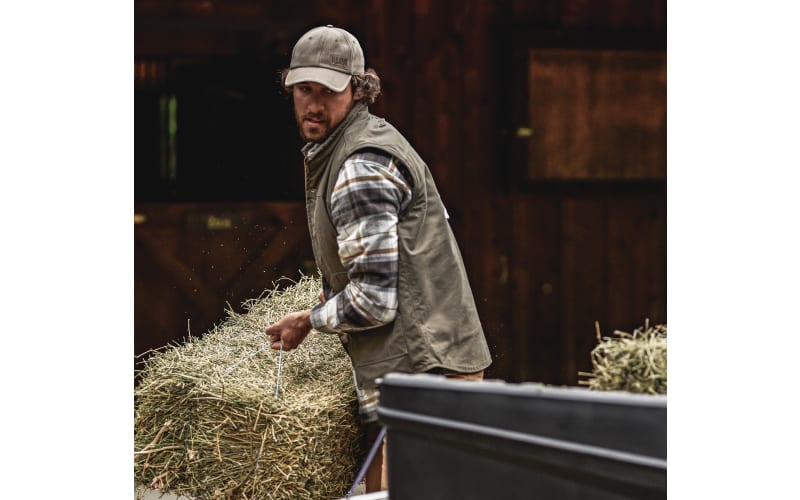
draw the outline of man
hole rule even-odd
[[[328,25],[310,30],[295,44],[289,69],[282,73],[282,85],[292,95],[297,125],[304,141],[306,204],[313,250],[323,283],[322,302],[309,310],[291,313],[266,329],[275,349],[291,350],[300,344],[312,328],[320,332],[339,335],[351,359],[357,379],[360,412],[365,422],[375,422],[379,395],[374,380],[390,372],[437,373],[460,378],[481,379],[491,359],[460,253],[437,189],[427,166],[407,141],[392,125],[368,112],[368,106],[380,93],[380,81],[373,69],[365,71],[364,56],[359,42],[348,31]],[[383,457],[378,455],[367,475],[367,492],[386,488],[386,473],[381,471]]]

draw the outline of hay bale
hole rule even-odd
[[[201,338],[191,338],[179,345],[165,347],[146,359],[135,394],[134,473],[137,482],[162,491],[205,499],[243,498],[248,499],[307,499],[338,498],[346,494],[354,479],[363,455],[352,372],[349,359],[336,336],[313,331],[297,349],[282,354],[279,396],[275,397],[280,353],[269,348],[264,329],[287,313],[315,305],[321,288],[319,279],[306,277],[281,292],[277,288],[261,298],[244,303],[246,314],[233,313]]]
[[[605,391],[623,391],[650,394],[667,394],[667,324],[651,327],[647,319],[644,327],[635,329],[633,334],[617,330],[613,333],[617,336],[601,338],[599,326],[596,322],[598,344],[591,353],[593,368],[592,373],[578,372],[589,380],[580,380],[579,384],[588,385],[590,389]]]

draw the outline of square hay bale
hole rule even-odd
[[[361,431],[357,418],[357,401],[350,362],[337,336],[312,331],[298,349],[281,353],[271,349],[264,329],[287,313],[314,306],[321,290],[320,279],[306,277],[282,290],[276,288],[262,297],[245,303],[245,314],[230,313],[226,320],[201,337],[190,338],[179,345],[167,346],[151,354],[145,362],[135,392],[134,439],[134,481],[160,491],[206,499],[316,499],[341,497],[349,490],[364,454]],[[279,392],[276,396],[280,368]]]

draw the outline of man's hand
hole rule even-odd
[[[310,314],[310,309],[302,311],[295,312],[285,315],[282,319],[266,328],[266,334],[274,344],[270,345],[272,349],[280,349],[281,344],[286,351],[296,348],[305,338],[311,329]]]

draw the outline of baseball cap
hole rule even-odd
[[[357,39],[351,34],[343,29],[328,25],[315,28],[304,34],[294,46],[289,71],[286,76],[285,85],[290,86],[300,82],[309,81],[322,84],[337,92],[344,91],[352,75],[363,74],[365,64],[363,51]]]

